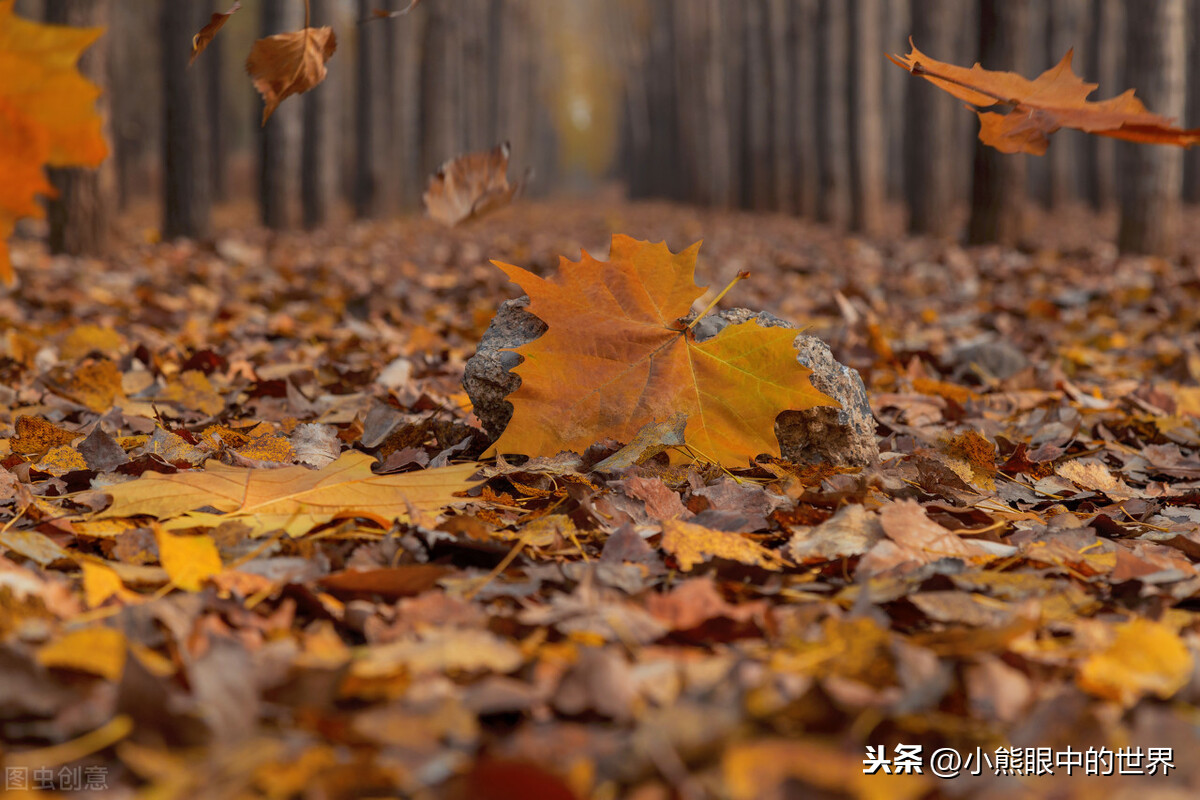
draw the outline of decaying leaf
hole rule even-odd
[[[246,63],[246,68],[256,89],[264,99],[262,122],[263,126],[281,102],[291,95],[305,92],[319,85],[327,75],[326,64],[335,52],[337,44],[336,35],[331,27],[311,28],[283,33],[257,40],[254,44]]]
[[[516,351],[525,359],[515,370],[523,382],[511,396],[513,418],[491,452],[550,456],[567,449],[581,452],[602,437],[631,442],[643,426],[683,412],[687,417],[686,441],[703,456],[722,464],[745,464],[761,453],[780,454],[773,426],[779,412],[838,404],[812,387],[809,369],[797,363],[793,345],[795,330],[763,327],[754,322],[728,326],[712,338],[698,343],[681,321],[702,291],[693,280],[699,243],[675,255],[666,246],[613,235],[609,262],[599,262],[585,252],[579,263],[562,258],[557,277],[547,280],[519,267],[494,262],[531,297],[530,312],[548,324],[547,333]]]
[[[431,179],[423,196],[425,207],[430,217],[448,226],[454,226],[507,205],[517,197],[523,186],[521,182],[510,184],[507,177],[510,144],[506,141],[491,150],[463,155],[445,162]]]
[[[468,479],[478,469],[473,463],[398,475],[377,475],[371,471],[374,458],[352,450],[319,471],[297,466],[274,469],[252,469],[231,467],[211,461],[204,471],[186,471],[173,474],[147,473],[137,480],[106,488],[114,501],[101,517],[153,516],[162,519],[210,506],[229,518],[252,517],[257,526],[298,532],[341,517],[366,517],[386,526],[396,519],[407,519],[410,506],[433,513],[463,500],[453,495],[472,486]]]
[[[904,56],[888,56],[892,62],[972,105],[983,109],[1003,104],[1013,107],[1007,114],[977,110],[981,125],[979,137],[982,142],[1006,153],[1024,152],[1039,155],[1046,153],[1051,134],[1064,127],[1128,141],[1189,147],[1200,142],[1200,129],[1185,130],[1172,125],[1173,119],[1149,112],[1131,89],[1107,101],[1090,101],[1086,99],[1099,85],[1083,82],[1071,69],[1073,51],[1069,51],[1058,64],[1031,81],[1013,72],[987,70],[977,63],[969,69],[938,61],[919,51],[910,39],[911,52]]]
[[[101,89],[78,73],[76,65],[80,55],[102,35],[103,29],[45,25],[22,19],[14,14],[15,0],[0,0],[0,283],[11,284],[15,278],[6,244],[19,218],[45,216],[38,196],[52,197],[55,193],[44,172],[44,167],[97,167],[109,152],[102,134],[101,119],[93,107]]]
[[[241,6],[240,0],[236,0],[228,11],[213,13],[208,23],[193,37],[192,46],[192,52],[189,62],[189,66],[206,49],[216,35],[234,13],[240,10]]]

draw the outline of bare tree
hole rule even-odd
[[[329,222],[338,194],[337,122],[338,114],[337,96],[334,90],[337,79],[335,62],[328,65],[329,73],[325,83],[303,96],[303,137],[301,159],[301,189],[303,225],[307,229],[317,228]],[[333,24],[334,0],[311,0],[312,25],[320,26]]]
[[[1189,61],[1187,72],[1187,92],[1188,92],[1186,125],[1190,128],[1200,127],[1200,0],[1190,0],[1188,11],[1190,24]],[[1185,153],[1185,173],[1184,177],[1185,201],[1192,204],[1200,203],[1200,148],[1192,148]]]
[[[1107,98],[1116,95],[1123,87],[1125,51],[1124,42],[1125,4],[1122,0],[1092,0],[1092,24],[1086,61],[1088,80],[1099,84],[1098,98]],[[1088,136],[1085,143],[1087,167],[1084,171],[1086,184],[1085,193],[1090,205],[1097,209],[1105,209],[1116,205],[1118,176],[1117,161],[1117,142],[1107,137]]]
[[[955,169],[953,161],[955,128],[952,115],[960,113],[960,102],[926,81],[914,81],[910,86],[905,117],[905,189],[910,212],[909,226],[910,232],[945,236],[952,232],[953,220]],[[934,58],[954,51],[957,0],[922,0],[912,4],[912,28],[914,41]]]
[[[353,196],[355,215],[359,218],[374,218],[382,213],[384,205],[384,184],[387,172],[385,158],[387,85],[385,40],[388,25],[376,23],[358,25],[355,113],[355,163]],[[358,0],[357,9],[359,20],[369,19],[375,4],[372,0]]]
[[[1122,149],[1121,223],[1118,244],[1122,251],[1168,256],[1174,254],[1177,246],[1183,175],[1183,151],[1175,147],[1126,144]],[[1165,116],[1181,118],[1184,110],[1186,18],[1184,0],[1144,0],[1128,18],[1128,82],[1136,87],[1146,106]]]
[[[300,150],[303,125],[302,103],[282,103],[262,128],[260,138],[259,183],[260,214],[262,223],[268,228],[282,230],[292,227],[298,215]],[[264,36],[302,28],[304,7],[289,0],[261,0],[261,28]]]
[[[968,226],[968,241],[973,244],[990,243],[1015,244],[1022,234],[1025,203],[1025,183],[1027,156],[1023,154],[1005,154],[977,140],[975,147],[971,214]],[[980,62],[986,69],[1009,70],[1025,61],[1031,15],[1030,0],[980,0]]]
[[[820,198],[817,208],[817,220],[840,225],[846,223],[849,215],[850,197],[849,193],[850,159],[848,136],[848,114],[846,69],[848,37],[848,17],[846,0],[819,0],[817,56],[820,78],[817,89],[817,107],[820,111],[818,138]]]
[[[886,184],[885,168],[886,146],[884,138],[883,101],[882,95],[883,63],[881,56],[882,0],[850,0],[848,35],[849,63],[849,126],[851,225],[854,230],[866,233],[877,233],[881,225]]]
[[[103,255],[108,248],[111,230],[111,212],[116,196],[116,177],[111,158],[106,160],[96,169],[50,169],[51,180],[59,195],[47,204],[50,227],[49,243],[52,252],[96,256]],[[45,17],[48,22],[81,27],[109,26],[112,6],[110,0],[46,0]],[[103,90],[96,108],[103,120],[105,139],[111,142],[109,94],[109,46],[107,37],[103,36],[86,51],[80,61],[80,71]]]
[[[211,204],[210,151],[208,140],[209,127],[203,123],[204,91],[203,70],[188,70],[192,36],[208,21],[209,13],[205,4],[161,0],[164,123],[163,128],[163,235],[168,238],[179,236],[202,237],[209,233]]]

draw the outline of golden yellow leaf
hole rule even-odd
[[[758,800],[765,797],[806,796],[802,790],[787,791],[789,783],[800,782],[814,790],[865,800],[912,800],[925,796],[932,787],[928,776],[907,774],[889,775],[864,774],[862,754],[848,752],[823,743],[792,739],[765,739],[734,744],[723,753],[722,772],[730,800]]]
[[[171,381],[163,395],[163,399],[176,403],[185,408],[198,410],[210,416],[215,416],[225,408],[225,401],[212,385],[208,377],[200,370],[187,370]]]
[[[204,535],[192,536],[176,535],[156,527],[155,536],[159,551],[160,562],[175,585],[186,591],[199,591],[205,579],[218,575],[222,572],[223,566],[215,544],[211,539]]]
[[[87,469],[86,461],[78,451],[68,445],[60,445],[49,450],[35,466],[37,470],[56,476],[60,476],[72,471]]]
[[[1081,688],[1095,695],[1130,705],[1147,693],[1163,699],[1171,697],[1188,683],[1193,671],[1193,656],[1179,636],[1166,625],[1141,618],[1136,618],[1116,626],[1116,636],[1107,649],[1091,656],[1082,665],[1077,676],[1077,682]]]
[[[94,105],[100,88],[83,77],[75,67],[80,56],[104,31],[99,28],[84,29],[34,23],[14,15],[14,0],[0,0],[0,282],[11,284],[14,279],[7,243],[19,217],[43,217],[44,211],[37,196],[51,196],[55,193],[44,173],[44,166],[98,166],[108,153]]]
[[[119,680],[123,671],[127,653],[125,636],[116,629],[105,627],[91,627],[69,632],[41,648],[37,654],[37,660],[45,667],[69,669],[101,676],[111,681]]]
[[[661,544],[663,550],[674,555],[681,571],[690,571],[693,567],[714,557],[718,557],[775,571],[779,570],[788,563],[782,556],[737,533],[716,530],[676,519],[667,519],[662,522],[663,532]]]
[[[124,584],[117,572],[104,564],[88,561],[82,561],[81,566],[85,600],[89,608],[98,607],[111,597],[116,597],[125,600],[136,600],[139,595],[126,589]]]
[[[165,520],[208,505],[229,517],[244,517],[259,528],[296,530],[297,526],[308,528],[339,518],[363,517],[387,526],[395,519],[407,519],[410,504],[419,511],[437,512],[452,504],[466,502],[453,494],[471,488],[470,477],[478,468],[472,463],[397,475],[377,475],[370,470],[375,459],[353,450],[318,471],[299,466],[276,469],[252,469],[232,467],[211,461],[204,471],[186,471],[173,474],[147,473],[136,480],[106,488],[114,502],[100,517],[153,516]]]
[[[77,326],[68,333],[59,346],[60,357],[64,360],[69,361],[84,357],[93,352],[98,352],[107,356],[118,357],[125,343],[124,337],[112,328],[88,323]]]
[[[83,434],[61,428],[39,417],[19,416],[14,425],[16,434],[11,441],[12,452],[23,455],[32,455],[45,453],[55,446],[68,444],[77,438],[82,438]]]

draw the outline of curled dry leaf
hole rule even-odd
[[[514,200],[522,188],[522,182],[510,184],[507,178],[510,144],[506,141],[491,150],[463,155],[445,162],[431,179],[423,198],[429,216],[447,226],[453,226],[505,206]]]
[[[410,0],[409,5],[402,10],[394,11],[390,11],[382,9],[372,9],[371,16],[359,21],[364,23],[369,22],[374,20],[396,18],[406,15],[418,6],[421,0]]]
[[[982,108],[1004,105],[1013,107],[1008,113],[977,111],[981,125],[979,137],[982,142],[1006,153],[1025,152],[1040,156],[1046,152],[1051,134],[1064,127],[1129,141],[1190,147],[1200,142],[1200,129],[1185,130],[1172,125],[1172,119],[1148,111],[1131,89],[1104,102],[1085,99],[1099,86],[1084,81],[1071,70],[1073,51],[1068,51],[1061,61],[1032,81],[1012,72],[987,70],[977,63],[969,69],[935,60],[918,50],[910,38],[911,52],[904,56],[887,56],[892,62],[972,105]]]
[[[273,35],[256,41],[246,62],[246,68],[253,81],[254,87],[262,96],[265,104],[262,119],[264,125],[281,102],[289,96],[305,92],[320,84],[327,75],[326,64],[335,52],[337,43],[333,29],[327,26]]]
[[[209,22],[193,37],[192,46],[192,52],[189,62],[189,66],[205,50],[219,31],[234,13],[241,9],[241,1],[237,0],[228,11],[213,13]]]

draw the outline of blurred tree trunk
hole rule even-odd
[[[951,155],[955,150],[955,128],[952,116],[961,112],[961,103],[927,81],[914,79],[909,88],[905,119],[905,190],[910,213],[909,229],[912,233],[945,236],[953,232],[955,167]],[[920,49],[935,58],[954,51],[956,29],[955,0],[921,0],[912,4],[912,36]]]
[[[727,86],[731,52],[726,39],[726,18],[721,0],[695,0],[705,3],[704,30],[708,48],[708,58],[704,63],[705,114],[710,133],[709,148],[706,159],[710,174],[710,181],[707,202],[717,207],[728,208],[735,204],[733,165],[732,158],[734,152],[731,117],[725,110],[729,101]]]
[[[771,79],[770,102],[772,109],[771,149],[773,160],[771,170],[773,177],[772,208],[789,213],[795,210],[795,190],[794,186],[796,149],[795,133],[799,120],[793,104],[794,95],[793,82],[797,80],[794,65],[797,40],[790,0],[767,0],[766,13],[766,25],[769,38],[770,68]]]
[[[1187,72],[1187,89],[1188,93],[1186,127],[1191,128],[1200,127],[1200,0],[1191,0],[1188,11],[1190,20],[1189,62]],[[1185,171],[1184,182],[1186,202],[1195,204],[1200,203],[1200,147],[1194,147],[1185,152]]]
[[[1086,63],[1086,80],[1098,83],[1099,87],[1093,99],[1106,99],[1114,96],[1124,89],[1125,56],[1124,31],[1125,4],[1120,0],[1092,0],[1092,24]],[[1088,136],[1085,143],[1088,165],[1085,170],[1086,196],[1092,207],[1101,210],[1114,206],[1117,201],[1117,141],[1107,137]]]
[[[849,125],[851,226],[854,230],[869,234],[877,233],[881,227],[884,197],[886,191],[884,126],[882,88],[883,70],[881,34],[882,0],[850,0],[847,44],[849,51]]]
[[[421,68],[427,15],[417,11],[392,24],[393,34],[388,41],[391,48],[388,58],[390,136],[386,137],[391,146],[388,158],[393,208],[410,210],[420,205],[424,177],[421,167]]]
[[[197,238],[207,236],[210,229],[211,193],[209,126],[205,124],[203,111],[205,99],[203,70],[188,70],[192,37],[208,21],[209,13],[203,4],[163,0],[161,4],[163,92],[164,123],[163,128],[163,235],[167,238],[182,236]]]
[[[428,18],[422,79],[422,116],[425,132],[424,172],[431,174],[444,162],[465,152],[465,117],[463,111],[463,64],[461,23],[457,9],[451,9],[442,4],[426,4]]]
[[[112,160],[108,158],[96,169],[53,169],[48,172],[59,196],[47,203],[47,213],[50,226],[49,243],[52,252],[74,255],[101,256],[107,251],[111,233],[111,210],[116,199],[116,178]],[[45,19],[50,23],[82,27],[109,26],[111,22],[111,0],[46,0]],[[79,62],[81,73],[100,87],[102,93],[97,102],[97,110],[104,121],[103,131],[106,141],[112,142],[110,119],[109,39],[106,33],[85,52]]]
[[[1183,150],[1173,147],[1124,143],[1121,169],[1123,174],[1121,226],[1118,243],[1121,251],[1167,256],[1174,255],[1177,246],[1183,174]],[[1128,20],[1127,83],[1135,87],[1147,107],[1167,117],[1181,118],[1184,111],[1186,18],[1183,0],[1144,0]]]
[[[325,83],[303,95],[303,138],[301,160],[301,189],[303,225],[307,229],[314,229],[328,224],[338,195],[338,154],[337,129],[338,111],[335,74],[336,64],[330,63],[327,68],[331,71]],[[317,27],[333,24],[334,0],[311,0],[312,26]]]
[[[384,203],[384,185],[387,173],[384,155],[387,112],[386,34],[391,21],[359,23],[357,30],[358,35],[356,73],[354,175],[353,205],[356,217],[360,219],[375,218],[382,214]],[[377,5],[373,0],[357,0],[357,17],[361,20],[369,19]]]
[[[906,116],[907,96],[913,79],[903,71],[887,64],[884,73],[884,118],[887,122],[884,128],[887,141],[886,162],[888,199],[899,201],[905,198],[904,175],[904,126],[900,121]],[[907,37],[910,31],[910,0],[884,0],[884,32],[883,51],[890,53],[907,53]]]
[[[206,49],[203,68],[205,72],[204,80],[206,85],[206,123],[209,127],[209,138],[212,190],[213,200],[219,202],[228,199],[227,175],[228,119],[225,113],[225,85],[223,65],[225,58],[224,37],[215,36]],[[211,14],[214,3],[201,3],[208,6]],[[225,0],[217,0],[217,7]],[[201,67],[193,66],[195,70]]]
[[[975,145],[971,216],[968,227],[968,242],[972,244],[995,243],[1015,245],[1022,234],[1026,199],[1025,184],[1027,158],[1026,154],[1005,154],[977,140]],[[1027,60],[1028,32],[1031,20],[1031,0],[981,0],[980,15],[980,62],[984,68],[994,70],[1015,70]]]
[[[811,217],[817,214],[821,190],[819,169],[820,153],[817,134],[822,123],[818,102],[818,86],[823,70],[818,61],[818,15],[817,0],[789,0],[796,32],[797,47],[793,86],[796,127],[795,179],[796,205],[799,215]]]
[[[817,206],[817,220],[842,226],[848,221],[850,200],[849,190],[850,160],[848,137],[848,87],[846,77],[848,30],[847,3],[843,0],[820,0],[818,13],[817,70],[821,77],[817,87],[817,107],[820,111],[818,133],[820,200]]]
[[[748,0],[744,6],[745,21],[744,34],[745,72],[744,93],[746,104],[745,129],[743,153],[743,202],[747,207],[757,210],[770,210],[774,204],[775,184],[773,173],[776,167],[772,151],[773,115],[785,113],[786,106],[780,107],[773,103],[773,81],[771,57],[771,39],[769,35],[767,0]]]
[[[260,215],[262,224],[273,230],[285,230],[294,226],[297,217],[299,190],[299,172],[303,125],[302,100],[281,103],[262,129],[260,136],[259,185]],[[261,27],[263,36],[302,29],[304,8],[291,0],[261,0]]]
[[[1072,202],[1079,196],[1081,180],[1079,151],[1085,147],[1083,140],[1088,134],[1072,130],[1062,130],[1055,138],[1054,146],[1050,147],[1046,155],[1048,177],[1046,191],[1046,202],[1052,208],[1059,208]],[[1085,0],[1051,0],[1048,7],[1049,23],[1047,34],[1047,66],[1057,63],[1073,47],[1078,55],[1082,44],[1087,41],[1087,18]],[[1073,67],[1077,75],[1083,65],[1076,62]],[[1084,78],[1092,81],[1092,75]],[[1004,70],[1010,67],[996,67]]]

